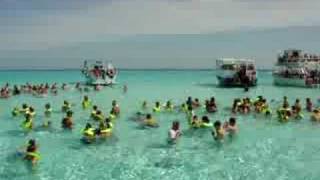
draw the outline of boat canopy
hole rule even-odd
[[[255,61],[251,59],[245,59],[227,58],[222,58],[217,60],[216,59],[216,64],[218,68],[226,70],[232,70],[239,69],[241,67],[246,67],[246,69],[250,70],[254,70],[255,68]]]

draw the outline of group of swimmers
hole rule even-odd
[[[204,101],[203,105],[198,98],[187,97],[189,98],[180,105],[176,106],[170,100],[163,104],[159,102],[155,102],[153,107],[149,108],[147,100],[142,103],[142,111],[137,112],[139,123],[146,127],[150,127],[155,128],[160,126],[156,119],[156,115],[162,112],[183,112],[186,116],[186,121],[190,129],[209,129],[213,137],[216,141],[222,142],[226,135],[234,136],[239,130],[235,116],[239,113],[242,114],[248,114],[252,112],[263,115],[267,117],[271,117],[273,112],[269,105],[267,100],[263,96],[259,96],[253,100],[247,97],[234,99],[231,109],[232,117],[230,117],[228,121],[223,122],[219,120],[214,122],[210,121],[209,115],[200,116],[196,114],[196,109],[204,109],[206,114],[215,113],[219,110],[214,96]],[[84,110],[92,109],[90,116],[91,121],[87,122],[82,131],[82,141],[87,144],[94,143],[97,139],[106,138],[112,136],[112,131],[114,127],[115,120],[120,116],[120,108],[116,100],[112,101],[112,109],[106,114],[95,105],[91,101],[88,96],[84,96],[81,105]],[[276,109],[275,114],[280,122],[287,122],[291,119],[300,119],[304,118],[302,111],[302,106],[300,100],[296,99],[294,104],[290,107],[287,97],[285,96],[282,103],[279,108]],[[15,107],[11,114],[14,116],[24,115],[25,119],[22,123],[23,128],[30,131],[34,128],[33,120],[36,115],[35,108],[24,103],[21,108]],[[74,105],[64,100],[61,110],[65,115],[61,123],[62,129],[73,129],[74,124],[72,107]],[[179,121],[174,121],[168,132],[168,143],[173,144],[177,143],[182,134]],[[39,159],[39,155],[36,151],[36,144],[34,139],[29,142],[30,145],[26,149],[26,159],[27,159],[34,163]],[[310,98],[306,98],[306,103],[305,108],[307,112],[312,112],[311,116],[311,120],[320,122],[320,109],[315,108]],[[51,117],[52,109],[50,104],[46,104],[44,108],[44,116],[48,119]],[[50,127],[51,121],[47,120],[41,125],[44,127]],[[95,124],[97,128],[93,128]]]

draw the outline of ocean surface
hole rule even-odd
[[[0,179],[43,180],[91,180],[95,179],[152,180],[158,179],[167,180],[204,180],[208,179],[229,180],[317,180],[320,176],[320,125],[311,123],[309,119],[310,114],[304,112],[305,118],[299,121],[293,121],[284,124],[277,122],[275,114],[271,120],[255,114],[236,116],[240,130],[237,136],[232,139],[226,138],[224,144],[217,144],[212,138],[210,129],[190,130],[184,113],[176,112],[164,112],[155,116],[161,127],[154,129],[142,129],[137,123],[130,120],[137,111],[141,111],[141,105],[144,100],[148,101],[150,109],[155,101],[165,102],[170,99],[176,105],[180,105],[189,96],[199,98],[202,102],[206,99],[215,96],[219,110],[216,114],[209,114],[211,121],[219,120],[224,121],[232,116],[230,109],[233,99],[237,97],[250,97],[254,98],[259,95],[267,97],[274,111],[280,104],[283,96],[288,96],[289,102],[293,105],[295,98],[300,98],[303,105],[306,97],[311,97],[315,105],[319,97],[320,89],[285,87],[277,87],[273,85],[271,71],[259,71],[259,85],[248,92],[244,92],[242,88],[222,88],[216,86],[215,71],[172,71],[156,70],[152,71],[134,70],[130,71],[121,71],[117,80],[118,84],[98,92],[81,93],[73,89],[66,91],[59,91],[58,96],[49,96],[45,98],[39,98],[28,95],[22,95],[0,100]],[[110,112],[112,100],[118,100],[121,110],[121,116],[115,123],[113,138],[90,145],[81,144],[82,130],[87,122],[95,123],[89,119],[90,110],[82,110],[81,101],[84,95],[88,95],[93,102],[105,113]],[[10,84],[55,82],[60,83],[70,83],[73,87],[75,82],[84,81],[79,71],[0,71],[0,84],[10,83]],[[37,128],[27,135],[20,127],[23,117],[11,117],[11,109],[25,102],[35,107],[37,114],[34,123]],[[36,167],[32,168],[23,161],[21,156],[17,156],[17,150],[23,146],[31,138],[35,138],[38,142],[41,159]],[[61,120],[64,114],[60,112],[63,100],[67,100],[76,105],[72,109],[74,113],[75,128],[70,132],[61,129]],[[184,134],[176,145],[172,146],[168,145],[166,139],[173,120],[179,120]],[[54,112],[51,118],[53,127],[49,130],[42,130],[37,127],[41,125],[44,119],[43,113],[45,103],[51,103]],[[195,112],[199,116],[206,115],[204,109],[200,109]],[[125,83],[128,87],[128,92],[124,94],[122,88]]]

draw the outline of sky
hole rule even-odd
[[[258,66],[262,68],[271,68],[279,51],[290,48],[296,48],[320,54],[320,10],[320,0],[314,0],[175,0],[59,0],[0,0],[0,68],[78,68],[84,59],[104,59],[111,60],[115,66],[122,68],[210,68],[215,66],[215,59],[222,57],[228,57],[251,58],[256,59]]]

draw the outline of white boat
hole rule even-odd
[[[116,82],[116,78],[118,73],[116,69],[111,63],[107,63],[102,61],[93,60],[93,61],[86,60],[85,62],[84,60],[84,64],[81,71],[84,76],[85,76],[87,85],[108,85],[115,84]]]
[[[255,63],[255,61],[250,59],[245,59],[225,58],[221,58],[223,59],[218,59],[216,62],[217,72],[217,76],[218,82],[220,86],[256,86],[258,81],[257,77],[257,73]]]
[[[278,56],[277,62],[273,72],[274,85],[287,86],[310,87],[314,87],[319,85],[320,81],[320,56],[318,56],[306,53],[301,50],[291,49],[281,52]]]

